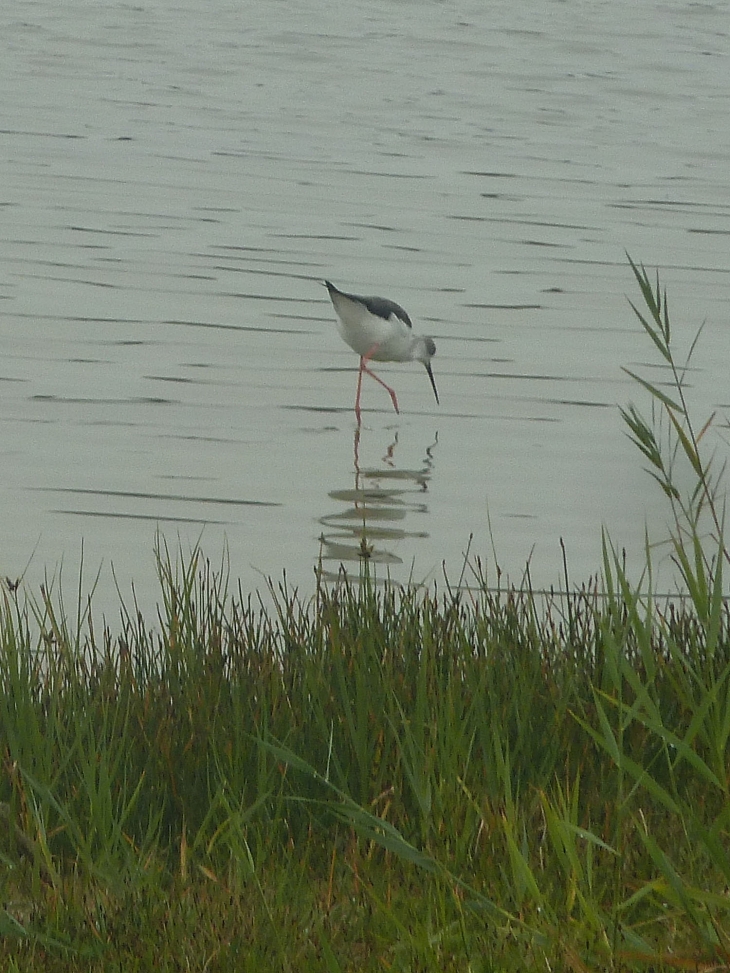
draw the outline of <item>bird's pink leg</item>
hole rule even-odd
[[[370,349],[366,355],[361,357],[360,364],[360,379],[361,378],[363,370],[388,391],[395,409],[396,413],[400,413],[397,397],[395,391],[367,367],[367,362],[371,359],[372,355],[376,352],[379,345],[377,344]],[[359,379],[358,388],[358,406],[359,404],[360,381]]]
[[[357,392],[356,395],[355,412],[357,421],[359,427],[361,423],[361,415],[360,402],[363,367],[363,360],[361,357],[360,362],[360,368],[358,374]]]

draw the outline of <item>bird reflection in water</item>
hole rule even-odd
[[[404,562],[395,550],[408,540],[428,537],[428,532],[409,525],[415,516],[429,513],[425,497],[434,466],[433,452],[438,442],[438,436],[425,448],[422,461],[418,467],[398,468],[399,432],[393,433],[378,464],[361,464],[360,453],[362,431],[359,425],[355,428],[353,449],[354,463],[354,487],[330,491],[328,496],[339,504],[339,510],[321,517],[319,522],[322,527],[319,575],[324,580],[337,580],[343,573],[349,574],[348,566],[365,562],[387,566],[380,580],[386,580],[392,569]],[[327,565],[335,565],[328,571]]]

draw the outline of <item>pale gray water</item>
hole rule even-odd
[[[646,518],[659,533],[666,506],[624,435],[615,404],[642,398],[620,367],[654,360],[625,300],[638,295],[623,252],[662,270],[681,343],[707,318],[692,389],[699,415],[728,409],[730,242],[730,21],[727,3],[415,2],[210,4],[205,0],[141,4],[29,1],[0,11],[0,575],[34,582],[64,560],[64,587],[72,596],[82,540],[88,577],[102,564],[101,603],[113,606],[110,561],[125,592],[133,578],[142,604],[151,604],[154,530],[187,549],[199,538],[214,563],[227,542],[233,575],[249,590],[286,567],[291,582],[309,592],[319,552],[329,573],[343,560],[356,571],[364,502],[374,559],[398,579],[456,577],[472,532],[472,554],[492,561],[489,521],[501,566],[517,579],[529,555],[534,584],[560,582],[562,536],[574,581],[584,580],[599,567],[601,526],[639,563]],[[365,382],[363,435],[355,443],[355,356],[339,339],[325,289],[316,282],[326,275],[345,290],[389,296],[407,308],[418,331],[435,336],[438,408],[421,365],[378,367],[398,393],[403,415],[396,416],[382,387]]]

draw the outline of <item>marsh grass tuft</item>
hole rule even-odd
[[[377,585],[367,563],[358,582],[321,586],[309,602],[283,584],[270,591],[272,608],[232,587],[225,563],[215,570],[199,550],[175,558],[159,544],[160,617],[148,627],[135,609],[123,607],[119,632],[93,629],[90,611],[79,611],[72,626],[50,584],[37,600],[21,589],[3,589],[0,616],[0,844],[2,967],[27,971],[122,970],[632,970],[723,969],[730,963],[730,876],[728,742],[730,735],[730,619],[723,587],[724,542],[720,479],[701,453],[712,424],[695,433],[684,395],[684,370],[674,366],[666,296],[632,263],[646,308],[636,314],[675,381],[672,395],[636,375],[655,406],[651,422],[630,405],[622,417],[673,510],[672,551],[690,599],[659,600],[651,589],[650,563],[641,586],[634,585],[606,536],[602,577],[559,595],[488,585],[477,559],[471,565],[476,583],[439,592]],[[675,471],[681,459],[695,472],[688,496]]]

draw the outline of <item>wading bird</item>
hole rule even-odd
[[[411,320],[404,309],[390,300],[378,297],[365,297],[339,291],[331,282],[324,280],[338,319],[338,328],[343,339],[360,357],[355,409],[358,425],[361,420],[360,400],[363,371],[367,373],[388,391],[396,412],[400,412],[395,391],[367,367],[369,361],[395,362],[420,361],[426,369],[438,404],[439,398],[431,367],[431,360],[436,350],[433,338],[414,335]]]

